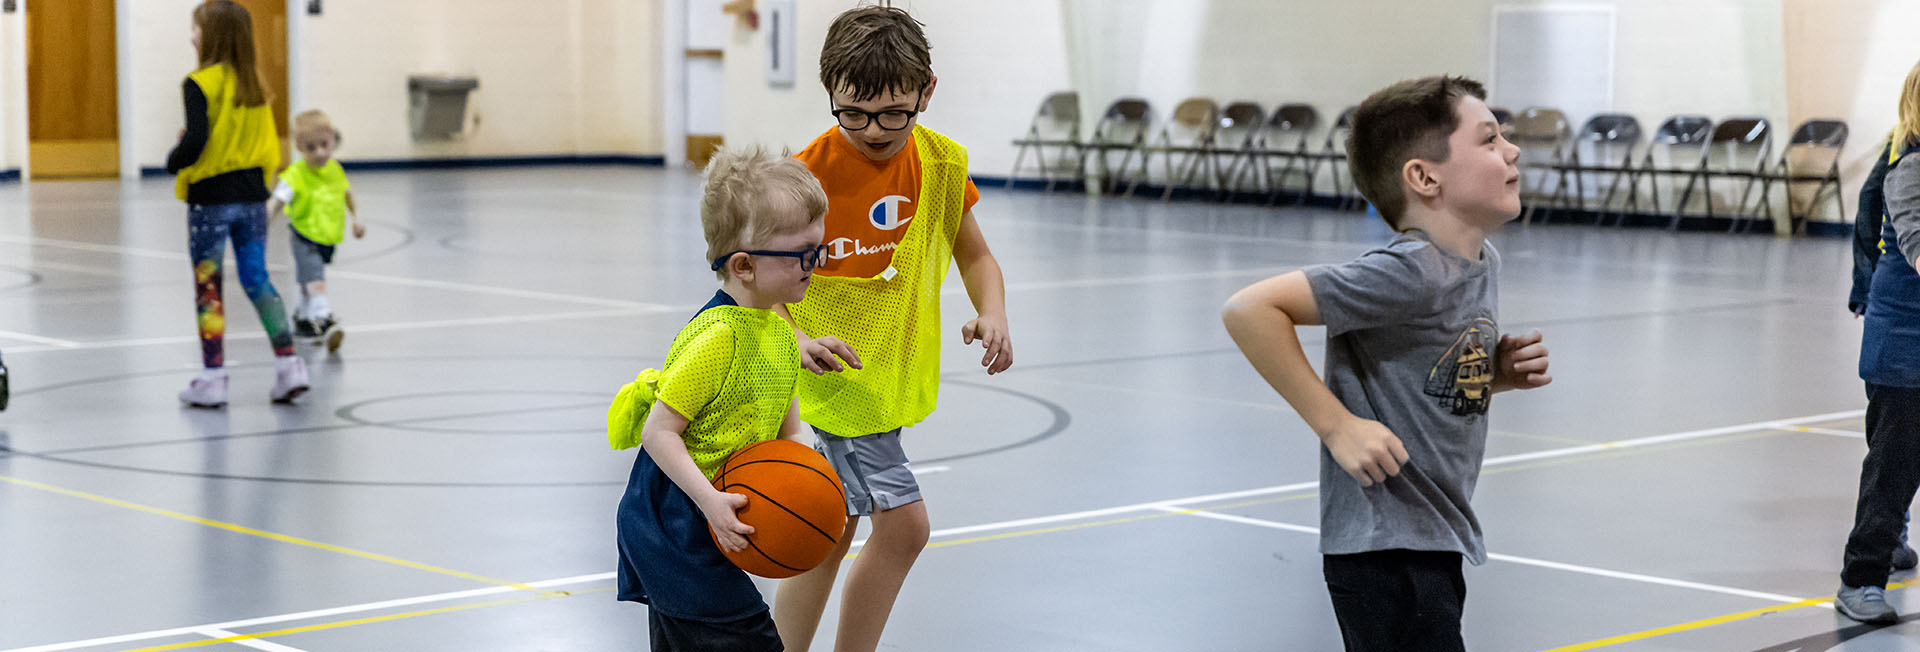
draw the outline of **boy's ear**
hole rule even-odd
[[[1440,182],[1434,175],[1435,170],[1432,163],[1418,158],[1412,158],[1403,164],[1401,171],[1401,180],[1410,194],[1424,198],[1436,198],[1440,193]]]
[[[932,99],[938,79],[937,75],[932,75],[924,88],[919,104],[914,111],[918,112],[924,112]]]
[[[735,253],[728,258],[725,267],[732,276],[739,279],[744,283],[753,283],[755,271],[754,269],[753,256],[743,253]]]

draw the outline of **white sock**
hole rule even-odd
[[[200,377],[201,379],[211,381],[225,379],[228,375],[222,366],[212,368],[204,368]]]
[[[297,355],[285,355],[283,356],[276,356],[275,362],[276,370],[284,370],[300,361]]]
[[[308,305],[307,313],[309,318],[318,319],[323,319],[331,316],[330,306],[325,294],[312,296]]]

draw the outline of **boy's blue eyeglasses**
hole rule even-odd
[[[730,252],[712,261],[710,269],[717,271],[721,269],[729,258],[735,254],[743,253],[753,255],[798,258],[802,272],[807,273],[824,264],[828,258],[828,245],[817,245],[812,247],[791,251],[749,250],[742,250]]]

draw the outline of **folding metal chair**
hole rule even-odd
[[[1630,115],[1618,113],[1602,113],[1591,117],[1576,134],[1569,149],[1569,164],[1564,170],[1573,174],[1573,196],[1575,205],[1586,211],[1589,190],[1597,192],[1604,185],[1605,189],[1592,209],[1600,216],[1595,220],[1602,223],[1623,182],[1630,179],[1636,154],[1643,140],[1643,132],[1636,118]]]
[[[1826,119],[1814,119],[1803,122],[1791,135],[1772,173],[1764,178],[1761,193],[1762,198],[1770,197],[1771,185],[1777,181],[1784,185],[1787,203],[1785,211],[1790,222],[1812,219],[1815,208],[1822,196],[1831,190],[1836,219],[1846,220],[1838,160],[1850,134],[1846,122]],[[1804,195],[1804,200],[1796,200],[1796,188],[1803,188],[1808,184],[1814,184],[1812,192]],[[1766,202],[1765,217],[1773,219],[1771,202]]]
[[[1143,156],[1150,157],[1158,153],[1162,158],[1165,171],[1165,187],[1161,200],[1170,200],[1175,188],[1188,186],[1202,167],[1211,171],[1201,179],[1209,179],[1219,173],[1211,164],[1211,150],[1220,117],[1220,108],[1213,99],[1195,97],[1182,101],[1161,129],[1154,143],[1143,150]],[[1131,197],[1135,183],[1128,188],[1127,195]]]
[[[1539,205],[1564,196],[1561,188],[1567,184],[1567,176],[1562,166],[1566,163],[1571,130],[1564,113],[1556,109],[1541,107],[1529,107],[1512,118],[1513,133],[1508,139],[1520,147],[1521,187],[1521,199],[1525,207],[1522,217],[1523,222],[1530,223]],[[1545,188],[1550,182],[1559,184],[1551,192]]]
[[[1315,155],[1310,149],[1312,132],[1319,127],[1320,115],[1310,104],[1294,103],[1279,106],[1260,129],[1255,153],[1250,159],[1249,173],[1257,173],[1262,187],[1268,191],[1266,202],[1272,205],[1286,190],[1287,181],[1296,176],[1302,180],[1302,189],[1298,197],[1301,202],[1312,193],[1314,179]],[[1278,173],[1274,171],[1276,162],[1281,163]]]
[[[1676,228],[1692,195],[1696,183],[1704,172],[1707,142],[1712,133],[1713,123],[1709,117],[1696,115],[1676,115],[1665,120],[1656,129],[1645,148],[1640,169],[1630,175],[1629,205],[1638,210],[1638,189],[1640,179],[1645,178],[1648,184],[1648,196],[1652,211],[1657,213],[1662,211],[1660,199],[1660,179],[1665,177],[1685,176],[1686,182],[1684,190],[1678,194],[1673,206],[1669,228]]]
[[[1717,178],[1737,184],[1739,190],[1727,212],[1732,221],[1728,232],[1741,231],[1751,227],[1751,222],[1742,218],[1757,217],[1759,212],[1750,201],[1756,188],[1762,186],[1771,158],[1771,124],[1764,117],[1730,117],[1716,125],[1708,142],[1703,172],[1708,217],[1717,216],[1713,181]],[[1762,195],[1758,199],[1762,204],[1766,197]]]
[[[1358,107],[1348,107],[1342,111],[1326,134],[1321,152],[1312,156],[1310,168],[1307,172],[1310,178],[1316,176],[1323,165],[1329,168],[1329,173],[1334,195],[1340,199],[1339,207],[1345,211],[1358,207],[1364,199],[1358,195],[1357,188],[1349,188],[1350,184],[1342,184],[1342,176],[1351,177],[1347,163],[1346,140],[1352,129],[1353,115]]]
[[[1021,169],[1021,164],[1030,149],[1036,157],[1035,167],[1045,182],[1045,192],[1052,192],[1056,182],[1056,173],[1065,175],[1068,181],[1084,181],[1084,145],[1080,138],[1080,117],[1078,93],[1071,91],[1051,93],[1042,101],[1024,137],[1012,141],[1017,147],[1015,160],[1007,181],[1007,187],[1011,188]],[[1057,155],[1049,161],[1046,150],[1054,147]]]
[[[1253,167],[1259,132],[1265,119],[1265,111],[1255,102],[1241,101],[1229,104],[1222,111],[1215,132],[1214,144],[1209,154],[1219,172],[1217,181],[1220,187],[1217,198],[1224,198],[1239,189],[1238,183],[1241,169]],[[1219,164],[1224,156],[1226,163]]]
[[[1120,188],[1123,178],[1127,176],[1136,157],[1140,162],[1139,176],[1146,175],[1144,150],[1152,118],[1151,104],[1140,98],[1121,98],[1110,105],[1094,128],[1094,132],[1083,150],[1083,155],[1093,154],[1104,192],[1111,192]],[[1121,153],[1120,166],[1110,165],[1110,157],[1117,152]]]

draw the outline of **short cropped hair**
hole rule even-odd
[[[707,260],[711,261],[735,251],[759,248],[776,236],[801,230],[823,219],[827,208],[827,197],[819,182],[800,160],[784,155],[776,155],[756,145],[743,148],[721,148],[715,151],[706,168],[701,208],[701,219],[707,245]],[[718,276],[724,280],[727,271],[718,269]]]
[[[1368,96],[1355,110],[1347,143],[1348,164],[1357,189],[1372,203],[1390,226],[1397,229],[1408,202],[1400,172],[1407,161],[1414,159],[1443,163],[1450,157],[1449,136],[1459,125],[1456,107],[1462,97],[1471,96],[1485,101],[1486,93],[1481,83],[1468,78],[1442,75],[1398,82]]]
[[[851,9],[839,15],[829,26],[820,57],[820,79],[830,95],[838,90],[846,90],[854,101],[868,101],[889,91],[904,94],[916,92],[932,80],[930,47],[920,23],[903,9],[876,6]]]
[[[317,109],[302,112],[293,117],[291,129],[295,145],[326,133],[333,136],[336,142],[342,139],[340,132],[331,122],[328,116],[323,112]]]

